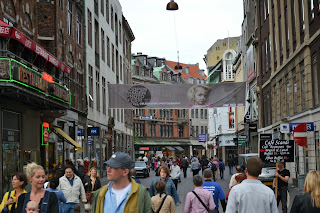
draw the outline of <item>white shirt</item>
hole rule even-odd
[[[171,174],[170,174],[172,179],[178,179],[178,178],[180,175],[180,167],[178,165],[174,166],[175,165],[171,166]]]
[[[144,155],[143,159],[146,164],[148,162],[148,158],[145,156]]]
[[[236,185],[236,182],[235,177],[240,174],[243,174],[241,173],[237,173],[233,174],[233,175],[230,180],[229,187],[230,190],[232,186]]]
[[[129,185],[122,189],[117,190],[112,187],[111,188],[112,192],[115,194],[117,203],[117,206],[119,206],[119,205],[122,200],[124,195],[129,191],[131,191],[132,185],[132,183],[129,184]]]

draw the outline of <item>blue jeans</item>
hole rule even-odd
[[[232,175],[233,175],[233,166],[229,166],[229,174]]]
[[[79,205],[79,203],[65,203],[63,206],[64,213],[74,213],[74,207],[75,205]]]

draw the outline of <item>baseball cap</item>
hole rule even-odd
[[[109,160],[104,163],[113,168],[118,168],[122,166],[123,167],[130,169],[133,167],[133,162],[131,156],[128,155],[128,154],[121,152],[115,152],[117,153],[113,153]]]

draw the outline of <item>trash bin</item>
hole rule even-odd
[[[305,180],[306,174],[298,174],[298,189],[299,191],[303,191]]]

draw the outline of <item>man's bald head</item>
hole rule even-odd
[[[240,165],[237,165],[236,167],[236,171],[239,173],[243,172],[242,171],[242,169]]]

